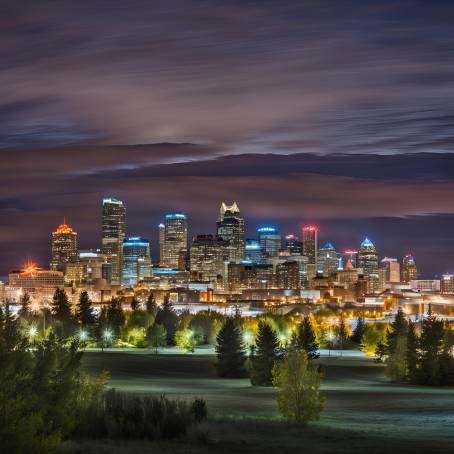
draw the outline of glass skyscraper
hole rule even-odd
[[[122,282],[123,285],[133,285],[137,284],[140,275],[142,275],[142,266],[144,260],[149,261],[150,257],[150,244],[148,240],[140,237],[129,237],[123,241],[123,255]]]
[[[265,257],[274,257],[278,256],[279,251],[281,248],[281,235],[275,227],[266,226],[258,229],[257,231],[258,235],[258,239],[262,252]]]
[[[217,235],[224,240],[229,242],[232,247],[232,252],[230,260],[237,262],[241,261],[244,257],[245,249],[245,227],[244,220],[240,215],[240,211],[238,206],[235,202],[229,206],[222,202],[217,223]]]
[[[160,250],[163,254],[160,258],[160,265],[164,267],[183,269],[185,269],[185,265],[187,249],[188,235],[187,217],[184,213],[179,212],[175,213],[170,213],[165,216],[165,221],[164,228],[160,227],[159,235],[160,241]]]

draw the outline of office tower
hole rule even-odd
[[[122,281],[122,285],[136,285],[139,279],[139,265],[142,264],[141,259],[146,259],[149,264],[150,258],[150,244],[148,240],[140,237],[129,237],[123,241],[123,258]]]
[[[300,268],[299,263],[295,261],[287,261],[289,262],[280,263],[276,265],[276,287],[283,289],[298,289],[301,287],[300,282],[300,273],[299,275]]]
[[[350,249],[351,250],[348,250],[344,251],[343,256],[343,263],[346,264],[349,262],[350,262],[353,268],[357,268],[357,259],[358,251]]]
[[[99,249],[95,250],[80,251],[79,260],[82,266],[82,282],[88,284],[92,284],[99,280],[103,278],[103,267],[106,263],[106,257]]]
[[[190,250],[190,270],[193,277],[198,280],[202,280],[221,285],[224,279],[226,266],[225,264],[230,261],[232,247],[230,242],[214,235],[199,235],[192,239]]]
[[[252,262],[250,263],[260,264],[264,262],[263,253],[262,255],[262,250],[258,241],[254,239],[246,239],[245,246],[245,261]]]
[[[357,262],[359,270],[364,276],[368,283],[368,293],[374,293],[379,290],[379,264],[378,255],[375,247],[373,243],[366,237],[364,241],[361,244],[358,254]]]
[[[441,293],[444,294],[454,294],[454,274],[443,274],[440,281],[440,285]]]
[[[217,235],[224,240],[229,242],[232,247],[232,255],[230,260],[237,262],[241,261],[244,257],[245,249],[245,225],[244,220],[240,215],[240,211],[236,202],[229,206],[222,202],[217,222]]]
[[[285,236],[285,249],[292,255],[302,255],[303,253],[303,244],[296,235],[292,234],[288,234],[290,235]]]
[[[275,227],[266,226],[260,228],[257,230],[258,236],[258,241],[265,259],[269,257],[274,257],[278,256],[279,251],[281,248],[281,235]]]
[[[386,271],[385,279],[386,277],[386,282],[395,283],[400,283],[400,265],[397,259],[393,258],[386,257],[381,260],[381,265]]]
[[[234,263],[228,263],[228,287],[231,292],[238,292],[247,289],[267,289],[272,287],[273,279],[273,265],[269,264],[252,264],[242,263],[238,264]]]
[[[339,259],[336,250],[331,242],[327,242],[325,245],[318,250],[317,261],[317,273],[321,275],[329,277],[334,275],[337,273],[339,266]]]
[[[65,272],[67,262],[77,262],[78,258],[77,241],[77,233],[70,226],[63,222],[52,234],[52,257],[50,266],[51,270]]]
[[[122,280],[121,278],[122,270],[122,258],[123,242],[125,238],[125,221],[126,209],[122,201],[112,198],[104,198],[102,202],[102,252],[106,257],[107,261],[111,266],[110,283],[114,285],[120,285]]]
[[[418,272],[416,264],[414,258],[411,254],[408,254],[403,257],[402,263],[401,274],[401,282],[407,283],[412,280],[416,280],[418,276]]]
[[[186,215],[180,212],[167,214],[165,217],[165,223],[162,247],[162,256],[160,259],[160,265],[164,267],[176,268],[181,269],[186,269],[185,265],[187,249],[188,232],[187,219]],[[160,237],[162,231],[160,228]]]
[[[309,261],[309,264],[317,264],[317,240],[318,230],[317,226],[313,225],[308,225],[303,228],[303,251],[304,255],[308,257]]]
[[[163,266],[162,263],[164,251],[165,235],[165,225],[161,222],[158,227],[159,235],[159,262],[160,266]]]

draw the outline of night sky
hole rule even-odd
[[[188,214],[191,233],[213,233],[220,202],[238,201],[251,237],[258,226],[271,222],[284,233],[297,232],[306,221],[319,224],[321,241],[331,240],[338,249],[357,247],[366,234],[376,245],[380,254],[399,257],[411,250],[424,276],[454,270],[454,1],[321,1],[149,1],[38,1],[0,2],[0,277],[30,258],[47,268],[50,257],[50,233],[65,218],[79,233],[80,248],[100,247],[101,198],[114,195],[127,203],[127,233],[150,238],[156,258],[157,226],[166,210],[182,210]]]

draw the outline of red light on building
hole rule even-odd
[[[307,225],[303,227],[303,231],[318,232],[318,227],[314,225]]]
[[[346,255],[353,255],[358,254],[358,251],[352,250],[347,250],[343,253]]]

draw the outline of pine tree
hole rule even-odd
[[[417,354],[418,340],[416,335],[415,328],[414,324],[410,321],[408,322],[407,343],[407,352],[406,356],[407,366],[407,376],[408,380],[412,383],[416,383],[417,371],[417,365],[418,359]]]
[[[26,292],[20,297],[21,307],[18,313],[19,316],[23,318],[27,318],[31,316],[31,300],[30,295]]]
[[[77,321],[81,324],[81,326],[90,328],[94,326],[95,320],[95,316],[93,310],[92,303],[87,292],[83,291],[80,295],[79,301],[76,308],[76,317]]]
[[[106,315],[106,322],[108,329],[113,330],[113,335],[117,338],[120,334],[120,327],[125,323],[125,318],[121,303],[118,299],[112,298],[107,308]]]
[[[164,299],[163,304],[158,311],[155,319],[155,323],[160,323],[165,327],[167,335],[167,345],[175,345],[175,335],[178,319],[178,317],[174,310],[169,298],[169,295],[166,295]]]
[[[318,350],[319,346],[317,342],[315,332],[313,328],[310,316],[305,316],[302,322],[299,327],[298,332],[297,343],[298,347],[306,352],[309,360],[317,359],[319,356]]]
[[[226,319],[226,320],[217,337],[216,354],[217,352],[217,371],[219,376],[231,378],[243,377],[245,374],[245,370],[244,366],[246,359],[246,352],[242,340],[241,333],[237,326],[234,318],[230,317]]]
[[[341,318],[340,323],[338,329],[338,338],[341,350],[342,349],[343,349],[345,345],[348,338],[347,328],[345,322],[344,318]]]
[[[408,321],[402,309],[403,308],[399,308],[394,320],[389,329],[386,338],[386,353],[388,356],[393,354],[395,350],[400,337],[406,337],[408,333]]]
[[[153,293],[150,293],[147,300],[146,306],[146,310],[147,312],[155,317],[157,313],[158,309]]]
[[[420,366],[418,370],[418,374],[417,379],[419,384],[437,386],[441,384],[440,357],[443,351],[444,331],[443,321],[437,320],[435,316],[431,316],[424,320],[423,319],[422,329],[419,346],[420,348]]]
[[[56,327],[58,334],[62,337],[67,337],[71,335],[73,330],[73,322],[70,303],[69,302],[66,293],[63,289],[57,288],[54,294],[53,299],[51,304],[51,308],[52,314],[54,318],[58,323]]]
[[[253,355],[251,359],[251,383],[256,386],[272,386],[272,369],[276,360],[279,358],[280,346],[276,333],[267,322],[260,321],[258,327],[258,333],[256,337],[256,343]]]
[[[364,332],[365,324],[365,322],[364,317],[358,317],[356,326],[350,339],[352,342],[359,345],[361,342],[362,336]]]

